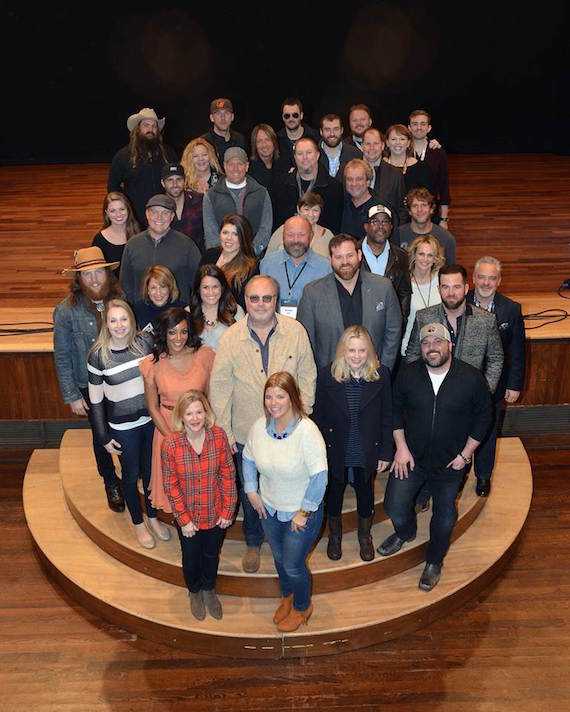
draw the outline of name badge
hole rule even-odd
[[[297,313],[298,304],[296,300],[292,299],[286,299],[281,302],[280,307],[280,314],[296,319]]]

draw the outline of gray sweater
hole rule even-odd
[[[174,275],[180,292],[180,298],[186,305],[189,301],[195,274],[201,258],[200,251],[193,240],[180,232],[171,229],[157,242],[151,237],[148,230],[143,231],[128,241],[125,247],[121,264],[120,277],[121,284],[131,305],[141,300],[141,286],[143,277],[147,268],[152,265],[162,265],[168,267]]]

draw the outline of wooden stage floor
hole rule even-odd
[[[459,261],[471,271],[476,258],[490,253],[504,263],[502,290],[506,293],[555,293],[563,280],[570,278],[570,157],[539,155],[450,155],[452,199],[450,229],[457,240]],[[4,255],[4,277],[0,284],[0,302],[4,307],[23,306],[53,306],[66,294],[67,279],[60,277],[61,269],[72,264],[73,249],[88,246],[101,225],[101,205],[105,193],[108,165],[104,164],[15,166],[0,168],[0,253]]]

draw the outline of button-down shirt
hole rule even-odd
[[[189,442],[185,432],[174,433],[164,439],[161,450],[162,473],[165,492],[169,499],[174,517],[180,527],[191,522],[200,529],[212,529],[220,517],[229,520],[233,519],[237,502],[237,493],[235,481],[235,469],[229,444],[225,433],[218,425],[206,428],[202,452],[198,455]]]
[[[374,253],[368,244],[366,237],[361,244],[361,249],[371,272],[381,276],[385,276],[386,269],[389,257],[390,248],[389,241],[386,240],[384,249],[382,253],[378,255]]]
[[[338,293],[344,328],[357,324],[362,325],[363,314],[362,299],[362,284],[360,271],[352,294],[349,293],[340,280],[335,278],[335,282]]]
[[[297,266],[292,259],[284,249],[269,254],[260,262],[260,273],[274,278],[279,284],[280,289],[279,298],[281,303],[285,300],[299,302],[305,285],[332,272],[329,260],[317,254],[309,247],[304,260]]]

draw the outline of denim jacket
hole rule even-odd
[[[66,298],[57,305],[53,313],[54,325],[54,354],[56,370],[64,402],[70,403],[81,398],[82,394],[79,389],[88,387],[87,357],[90,349],[97,338],[98,332],[97,320],[81,301],[76,307],[71,307]]]

